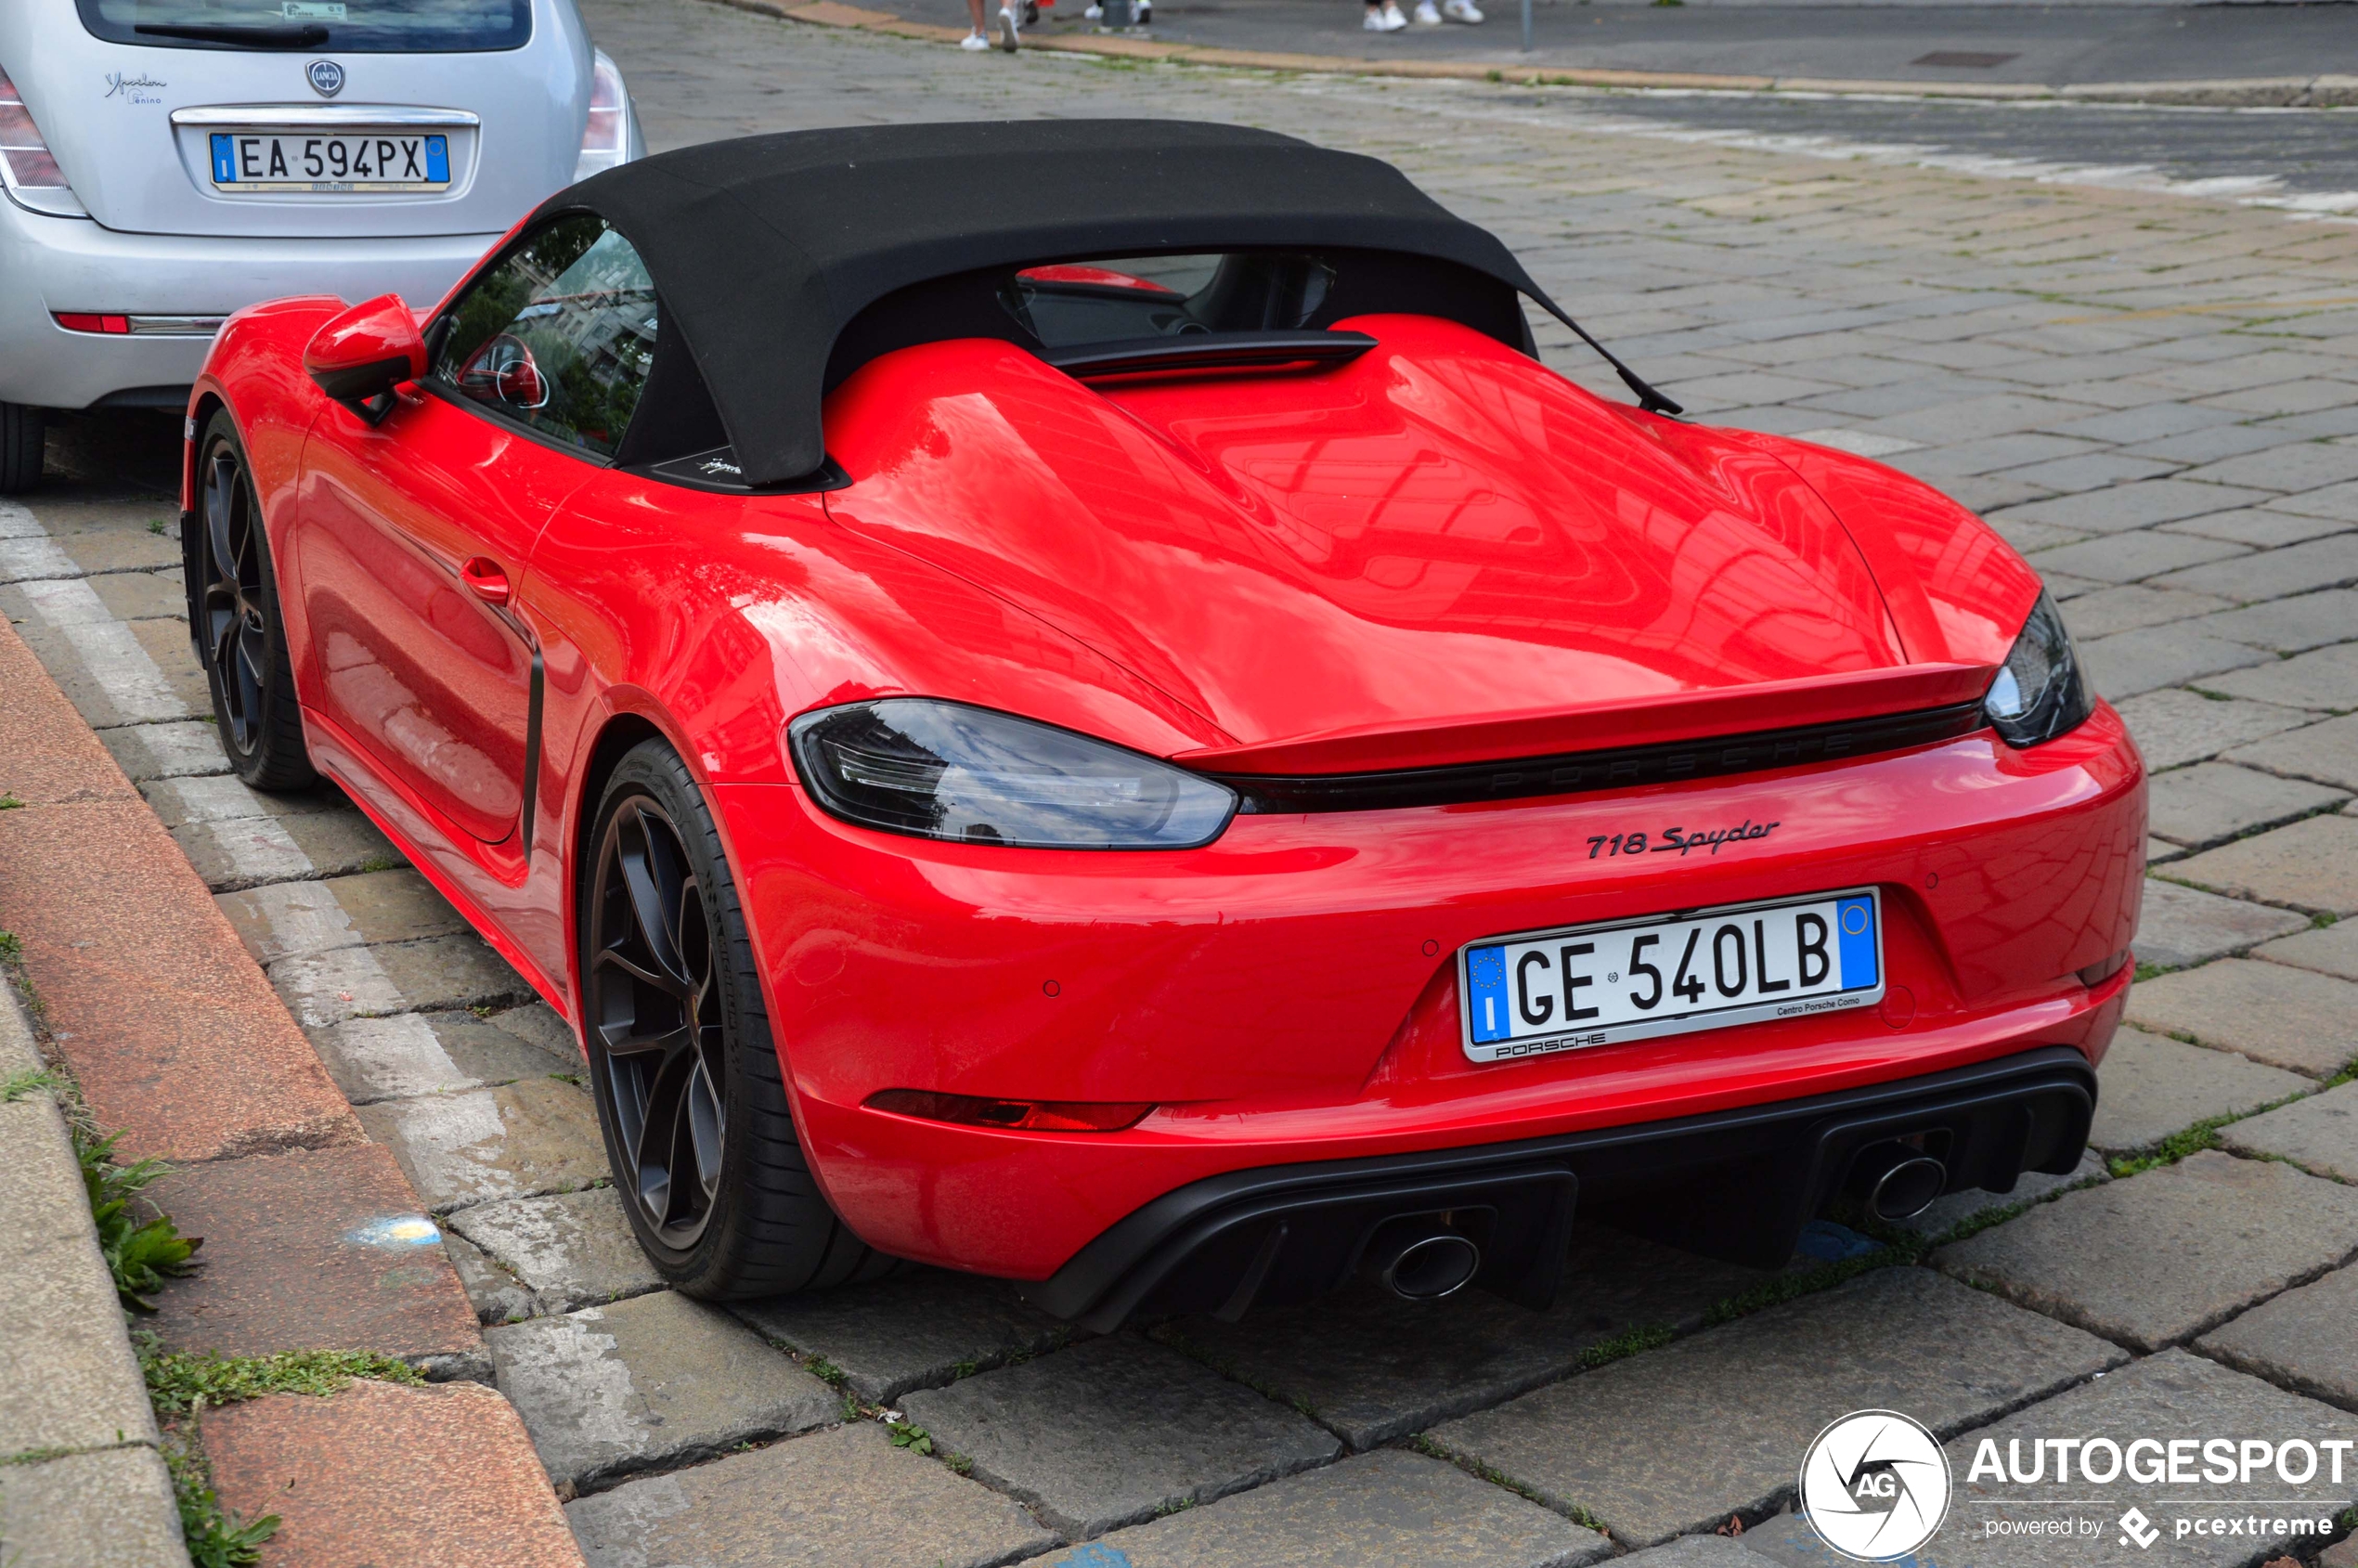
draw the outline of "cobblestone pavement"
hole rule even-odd
[[[1783,1510],[1807,1440],[1844,1411],[1889,1405],[1925,1420],[1964,1466],[1981,1434],[2348,1431],[2358,1406],[2358,228],[2203,201],[1821,161],[1716,143],[1579,136],[1532,95],[995,57],[800,27],[681,0],[590,0],[591,25],[626,69],[657,145],[793,124],[1022,113],[1181,113],[1256,123],[1381,154],[1507,240],[1561,300],[1703,419],[1807,436],[1916,472],[1983,512],[2039,565],[2156,770],[2146,923],[2131,1017],[2103,1069],[2104,1102],[2085,1180],[1944,1207],[1931,1234],[1847,1264],[1744,1272],[1590,1231],[1562,1305],[1535,1315],[1477,1295],[1424,1309],[1359,1295],[1224,1325],[1169,1322],[1090,1341],[1032,1312],[1007,1287],[934,1272],[723,1313],[659,1290],[623,1226],[571,1043],[557,1021],[339,797],[260,797],[226,776],[182,623],[168,479],[173,431],[160,421],[69,422],[52,449],[68,476],[0,514],[0,604],[168,824],[348,1097],[444,1224],[496,1366],[595,1565],[961,1562],[1577,1564],[1744,1521],[1743,1539],[1681,1542],[1652,1564],[1829,1562]],[[1963,1545],[1985,1517],[2040,1515],[1979,1481],[1935,1550],[1986,1565],[2082,1562],[2033,1536]],[[2166,1540],[2170,1563],[2256,1563],[2275,1540]],[[2358,1502],[2355,1474],[2293,1489],[2327,1515]],[[1612,396],[1619,391],[1557,332],[1548,359]]]

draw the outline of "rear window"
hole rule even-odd
[[[1002,305],[1048,349],[1159,337],[1178,337],[1219,332],[1288,330],[1302,328],[1316,316],[1334,286],[1335,270],[1320,258],[1298,253],[1258,251],[1107,259],[1032,266],[1015,274],[1002,289]]]
[[[512,49],[530,39],[531,0],[76,0],[84,25],[94,36],[126,45],[214,49],[304,48],[352,53],[439,53]]]

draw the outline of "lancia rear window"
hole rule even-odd
[[[83,25],[96,37],[124,45],[205,49],[316,49],[347,54],[474,52],[517,48],[529,41],[532,0],[76,0]]]

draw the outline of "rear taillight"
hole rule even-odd
[[[79,214],[83,212],[24,102],[4,70],[0,70],[0,181],[20,204],[53,213]]]
[[[590,107],[575,177],[579,180],[628,161],[629,154],[628,98],[618,67],[602,51],[593,51],[593,68]]]

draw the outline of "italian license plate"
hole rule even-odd
[[[334,192],[434,192],[447,189],[451,181],[448,136],[390,129],[380,132],[356,130],[330,135],[215,132],[209,136],[212,181],[218,190],[229,191]]]
[[[1879,1002],[1885,989],[1879,895],[1871,888],[1705,910],[1654,915],[1484,940],[1459,950],[1464,1053],[1473,1061],[1489,1062],[1756,1021],[1850,1008]]]

